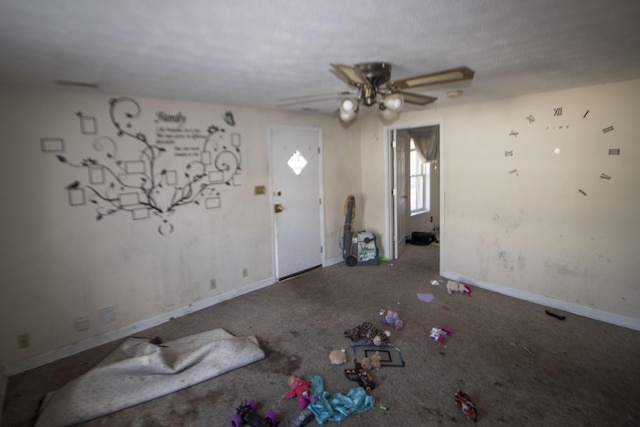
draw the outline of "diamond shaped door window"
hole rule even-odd
[[[293,171],[296,175],[300,175],[300,174],[307,164],[308,162],[300,152],[297,149],[288,160],[287,164]]]

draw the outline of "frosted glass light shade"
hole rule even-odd
[[[383,108],[385,109],[380,109],[380,114],[387,120],[392,120],[397,116],[397,112],[394,111],[388,108]]]
[[[383,105],[389,110],[394,111],[392,112],[397,113],[401,111],[404,105],[404,98],[400,94],[394,93],[384,97],[383,101]]]
[[[341,120],[347,122],[352,120],[355,118],[357,110],[357,104],[351,99],[347,98],[340,102],[340,116]]]

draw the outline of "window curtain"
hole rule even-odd
[[[439,159],[439,126],[426,127],[428,128],[411,129],[409,132],[410,136],[414,139],[414,143],[418,152],[425,162],[437,162]]]

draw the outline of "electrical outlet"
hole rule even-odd
[[[106,307],[101,310],[101,315],[102,323],[107,323],[111,322],[115,320],[115,316],[114,309],[113,307]]]
[[[242,277],[247,277],[248,275],[248,270],[247,268],[243,268],[242,271]]]
[[[17,345],[18,349],[22,349],[26,348],[30,346],[30,341],[29,336],[30,335],[25,333],[17,336]]]
[[[90,328],[90,323],[89,318],[82,316],[81,316],[75,319],[75,328],[78,332],[86,330]]]
[[[214,279],[213,277],[210,281],[210,288],[211,290],[216,289],[217,285],[215,277]]]

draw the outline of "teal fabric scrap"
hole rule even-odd
[[[315,375],[310,378],[311,384],[311,393],[313,397],[313,401],[309,406],[315,417],[317,422],[321,425],[328,421],[341,421],[350,416],[350,415],[362,413],[374,407],[375,402],[373,397],[367,394],[363,387],[358,387],[353,388],[345,395],[340,393],[332,394],[324,390],[324,384],[322,379],[319,375]]]

